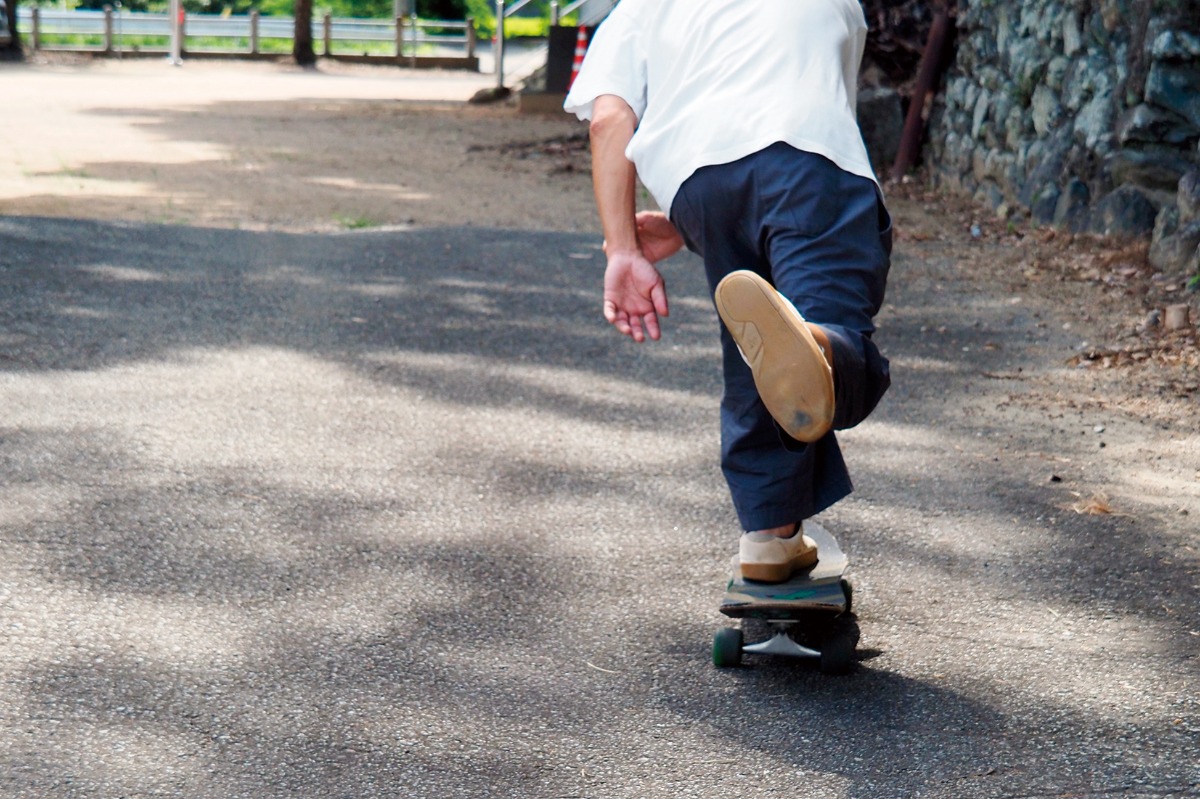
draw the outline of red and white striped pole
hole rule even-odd
[[[571,75],[569,80],[568,89],[572,86],[581,68],[585,56],[589,41],[586,26],[579,26]]]

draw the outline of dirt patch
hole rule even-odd
[[[1200,338],[1197,334],[1197,297],[1187,290],[1187,276],[1163,274],[1148,262],[1148,241],[1117,241],[1091,235],[1065,233],[1052,228],[1033,228],[1026,222],[1000,219],[967,199],[924,190],[917,182],[889,187],[889,205],[897,219],[897,238],[900,247],[950,258],[990,283],[988,290],[1045,304],[1061,317],[1061,327],[1079,338],[1074,352],[1063,364],[1089,374],[1100,384],[1117,380],[1138,395],[1184,400],[1200,398]],[[1177,329],[1167,325],[1168,308],[1187,305],[1190,323]]]
[[[16,90],[9,109],[11,122],[0,128],[0,149],[11,155],[0,163],[0,213],[297,231],[400,226],[467,225],[565,230],[594,229],[590,186],[578,154],[535,145],[513,152],[512,143],[565,142],[581,136],[582,124],[564,116],[518,116],[511,106],[469,106],[454,98],[469,98],[490,76],[443,73],[400,75],[393,69],[333,66],[311,73],[280,65],[189,64],[179,70],[157,63],[69,63],[0,67],[0,81]]]

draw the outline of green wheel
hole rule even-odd
[[[719,668],[740,666],[742,660],[743,632],[737,628],[723,628],[716,633],[713,644],[712,655],[714,665]]]

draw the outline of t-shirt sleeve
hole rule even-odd
[[[624,5],[618,5],[596,31],[590,43],[582,65],[564,103],[564,110],[576,114],[580,120],[592,119],[594,100],[603,95],[617,95],[627,102],[640,121],[646,107],[646,61],[643,54],[639,27],[630,13],[622,13]]]

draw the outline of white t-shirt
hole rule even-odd
[[[585,120],[592,118],[594,99],[607,93],[623,98],[638,116],[638,128],[626,151],[644,184],[667,214],[679,186],[702,166],[732,162],[779,142],[826,157],[848,172],[875,179],[855,117],[857,74],[866,37],[866,23],[858,0],[623,0],[597,30],[563,108]]]

